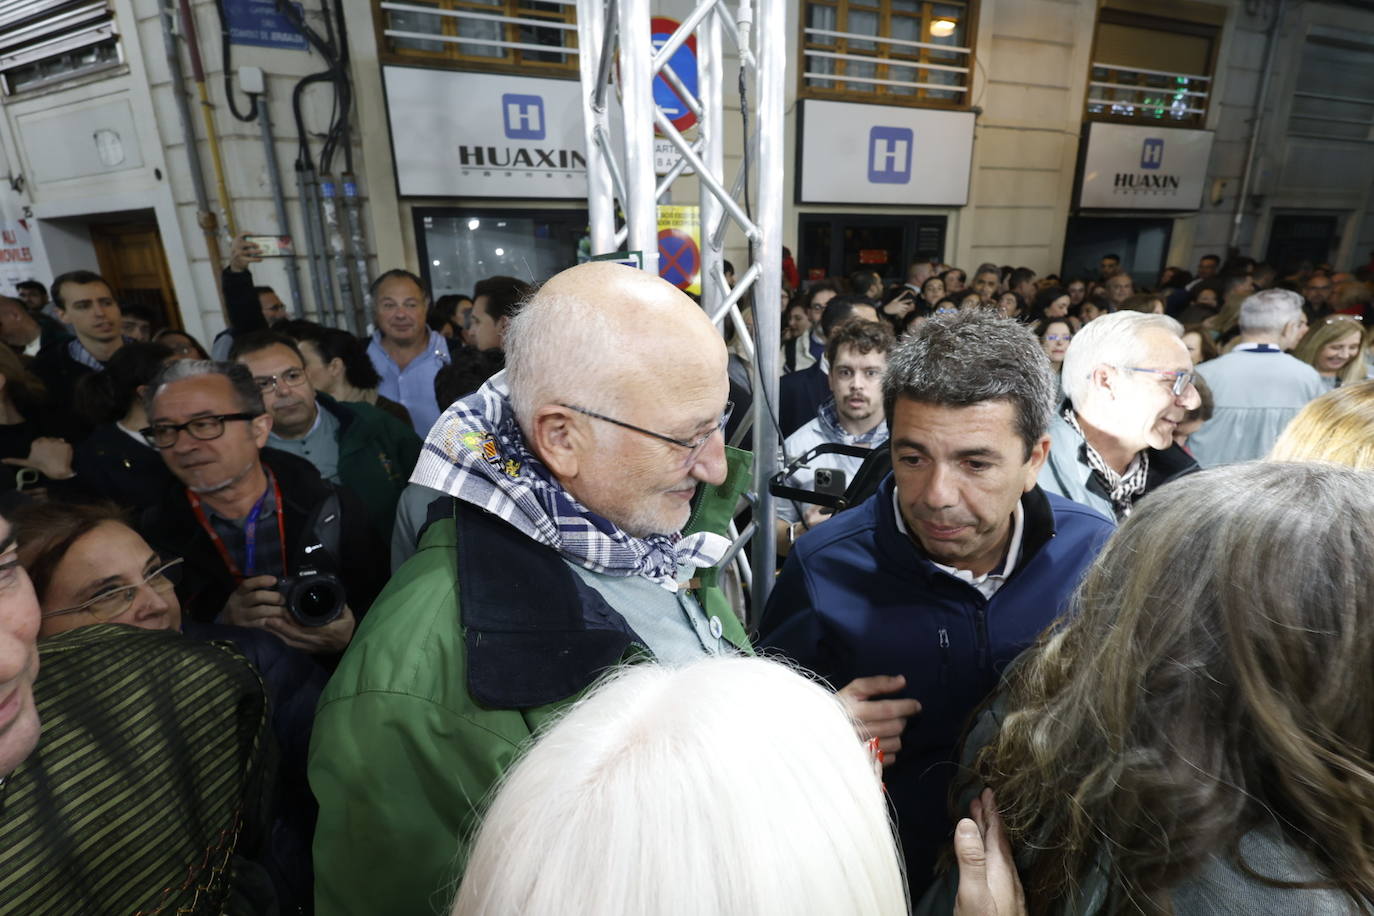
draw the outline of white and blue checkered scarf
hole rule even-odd
[[[598,573],[614,576],[643,576],[674,592],[678,588],[678,567],[707,567],[715,565],[729,548],[729,540],[717,534],[657,534],[644,538],[631,536],[609,520],[589,510],[564,489],[526,445],[511,408],[503,370],[472,394],[448,407],[430,431],[409,482],[434,488],[501,518],[537,542],[554,548],[570,561]]]
[[[835,401],[832,396],[822,404],[818,411],[818,419],[822,434],[826,442],[873,448],[889,439],[889,431],[886,418],[867,432],[856,435],[849,432],[841,426]]]

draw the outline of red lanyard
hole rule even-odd
[[[186,493],[193,512],[201,526],[210,538],[236,582],[242,582],[245,576],[239,569],[227,547],[204,513],[199,496],[188,489]],[[254,505],[244,524],[246,575],[251,576],[255,574],[256,562],[255,552],[257,523],[267,495],[266,492]],[[281,555],[281,573],[286,574],[286,541],[281,491],[278,483],[270,469],[264,468],[273,492]]]

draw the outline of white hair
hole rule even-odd
[[[1279,289],[1268,289],[1250,295],[1242,303],[1239,315],[1239,327],[1242,334],[1281,334],[1287,325],[1300,320],[1303,303],[1301,295],[1294,291]]]
[[[535,410],[548,403],[582,399],[587,392],[602,389],[594,404],[576,404],[589,409],[607,410],[614,407],[614,393],[601,384],[602,372],[614,364],[617,356],[617,338],[621,332],[597,305],[578,296],[541,293],[534,295],[510,321],[503,343],[506,359],[506,374],[513,410],[521,429],[528,435]]]
[[[1122,310],[1100,317],[1088,323],[1074,335],[1063,359],[1061,377],[1064,391],[1076,410],[1081,410],[1091,389],[1091,374],[1100,365],[1127,366],[1137,364],[1146,346],[1142,339],[1146,330],[1159,328],[1181,339],[1184,332],[1181,324],[1170,316]]]
[[[454,916],[707,916],[711,914],[906,914],[908,904],[894,837],[874,763],[840,702],[825,688],[777,661],[725,656],[674,668],[645,663],[619,671],[574,706],[510,771],[479,830],[453,911]]]

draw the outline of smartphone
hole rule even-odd
[[[294,248],[291,236],[250,235],[246,237],[246,241],[258,246],[258,255],[265,258],[272,257],[289,257],[294,256]]]
[[[846,473],[842,470],[822,468],[814,470],[814,492],[827,495],[842,496],[846,489]]]

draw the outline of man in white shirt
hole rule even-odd
[[[857,320],[841,325],[828,341],[826,355],[830,368],[828,382],[831,395],[811,421],[787,437],[784,447],[787,462],[795,460],[819,444],[830,443],[873,448],[887,440],[887,426],[881,388],[889,354],[896,340],[883,322]],[[827,509],[784,499],[777,502],[777,542],[779,555],[785,556],[798,536],[831,517]],[[818,470],[826,470],[846,481],[852,480],[865,460],[861,457],[837,454],[820,455],[812,465],[801,467],[786,480],[790,487],[811,491]]]

